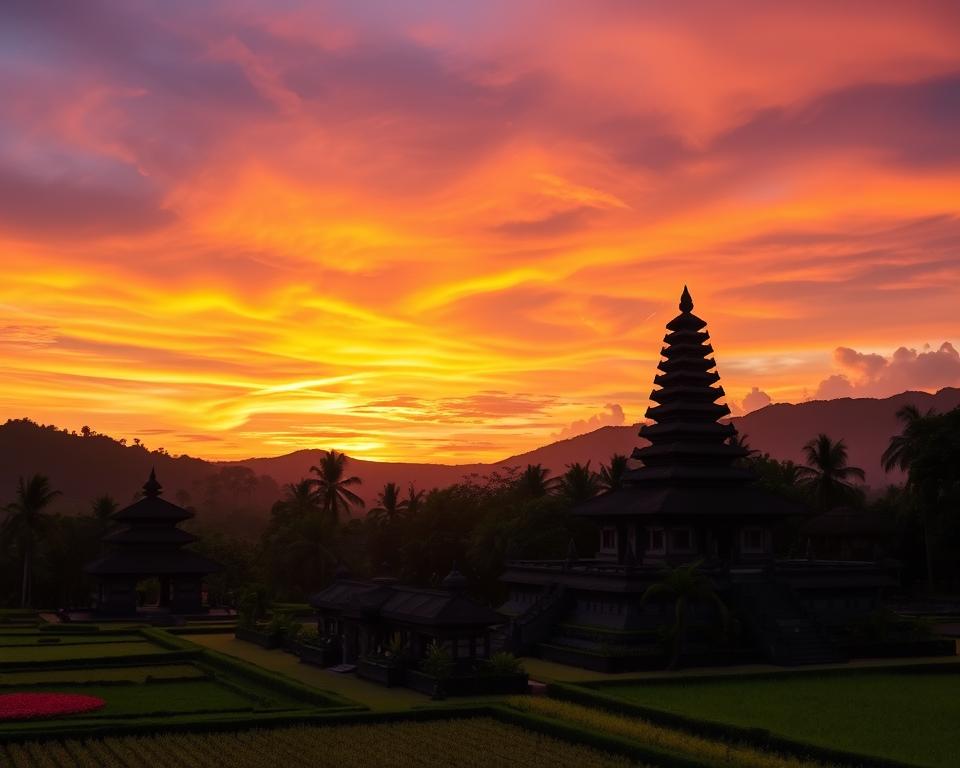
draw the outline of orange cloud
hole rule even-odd
[[[139,2],[37,3],[14,0],[0,8],[0,73],[5,121],[0,136],[0,405],[3,413],[148,440],[171,450],[230,459],[320,445],[372,458],[449,461],[496,459],[646,409],[665,321],[675,315],[678,290],[687,282],[709,326],[730,405],[805,399],[827,380],[834,394],[950,384],[949,348],[925,350],[927,340],[957,341],[951,319],[960,296],[960,146],[954,105],[960,88],[957,11],[944,4],[809,3],[800,8],[751,2],[733,14],[708,2],[658,8],[613,2],[437,4],[355,3],[217,3],[166,11]]]

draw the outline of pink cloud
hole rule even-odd
[[[772,398],[765,392],[754,386],[751,390],[745,397],[742,403],[742,410],[747,413],[764,407],[772,402]]]
[[[843,372],[834,374],[821,382],[815,394],[816,400],[850,396],[866,396],[883,397],[909,390],[934,390],[950,386],[960,386],[960,353],[950,342],[944,342],[936,349],[926,346],[921,352],[911,348],[900,347],[889,357],[874,353],[862,353],[847,347],[838,347],[834,353],[834,361]]]
[[[586,419],[576,421],[552,435],[556,439],[565,439],[593,431],[605,426],[622,426],[625,422],[625,415],[622,407],[618,404],[605,404],[605,411],[596,414]]]

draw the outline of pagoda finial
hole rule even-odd
[[[144,497],[157,497],[161,495],[162,491],[162,485],[156,480],[155,468],[152,468],[148,481],[143,485]]]
[[[465,591],[467,584],[467,579],[459,570],[455,560],[451,570],[442,581],[442,587],[451,592],[456,592]]]
[[[694,305],[692,298],[686,285],[685,284],[681,297],[679,306],[680,312],[688,313],[692,311]]]

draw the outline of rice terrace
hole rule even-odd
[[[273,0],[0,0],[0,768],[960,768],[960,4],[948,0],[767,2],[574,0]]]

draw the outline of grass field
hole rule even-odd
[[[142,717],[165,714],[251,711],[259,706],[260,700],[252,693],[245,695],[214,681],[198,679],[185,681],[165,681],[151,684],[71,685],[30,686],[28,690],[32,692],[51,692],[78,693],[103,698],[107,705],[92,716],[99,718],[138,716]],[[271,704],[280,703],[272,700],[265,700]],[[287,705],[296,706],[288,701]]]
[[[49,632],[15,632],[0,633],[0,647],[29,646],[106,644],[129,642],[143,642],[143,637],[134,633],[112,634],[100,634],[96,633],[84,634],[56,634]]]
[[[372,766],[439,768],[454,766],[461,768],[628,768],[632,761],[485,718],[430,722],[410,722],[289,728],[226,733],[167,735],[160,737],[125,737],[94,740],[0,746],[0,763],[23,768],[97,767],[102,768],[152,768],[174,764],[183,768],[266,768],[276,766],[323,768],[365,768]]]
[[[311,713],[352,705],[335,696],[331,698],[238,662],[225,663],[222,659],[185,640],[150,631],[108,633],[0,632],[0,693],[31,692],[77,693],[101,697],[107,705],[94,712],[56,719],[57,728],[90,727],[101,724],[113,727],[167,717],[181,718],[185,716],[261,718],[284,713]],[[42,732],[46,721],[0,722],[0,739],[5,734]],[[47,644],[49,637],[63,642]]]
[[[701,681],[690,680],[659,684],[630,683],[602,687],[602,693],[644,706],[701,719],[751,728],[764,728],[777,735],[819,746],[893,759],[934,768],[956,768],[960,750],[960,674],[940,672],[889,672],[863,674],[823,675],[798,674],[773,678],[742,678]]]
[[[145,640],[132,640],[130,641],[105,644],[101,643],[12,646],[3,646],[0,656],[3,662],[48,662],[87,659],[97,659],[107,657],[138,656],[142,654],[159,653],[166,653],[165,650]]]
[[[16,688],[26,686],[49,684],[82,684],[96,682],[113,682],[124,681],[134,683],[145,683],[149,679],[168,679],[201,678],[207,676],[205,672],[194,665],[186,664],[159,665],[130,667],[102,667],[20,671],[3,672],[0,678],[0,692],[4,692],[2,688]]]
[[[339,675],[324,669],[300,663],[297,657],[279,650],[266,650],[255,645],[235,639],[232,635],[211,634],[207,635],[192,635],[187,638],[197,644],[273,671],[278,672],[308,685],[324,690],[330,690],[375,710],[387,710],[406,709],[431,703],[429,697],[406,688],[388,688],[356,678],[352,675]]]

